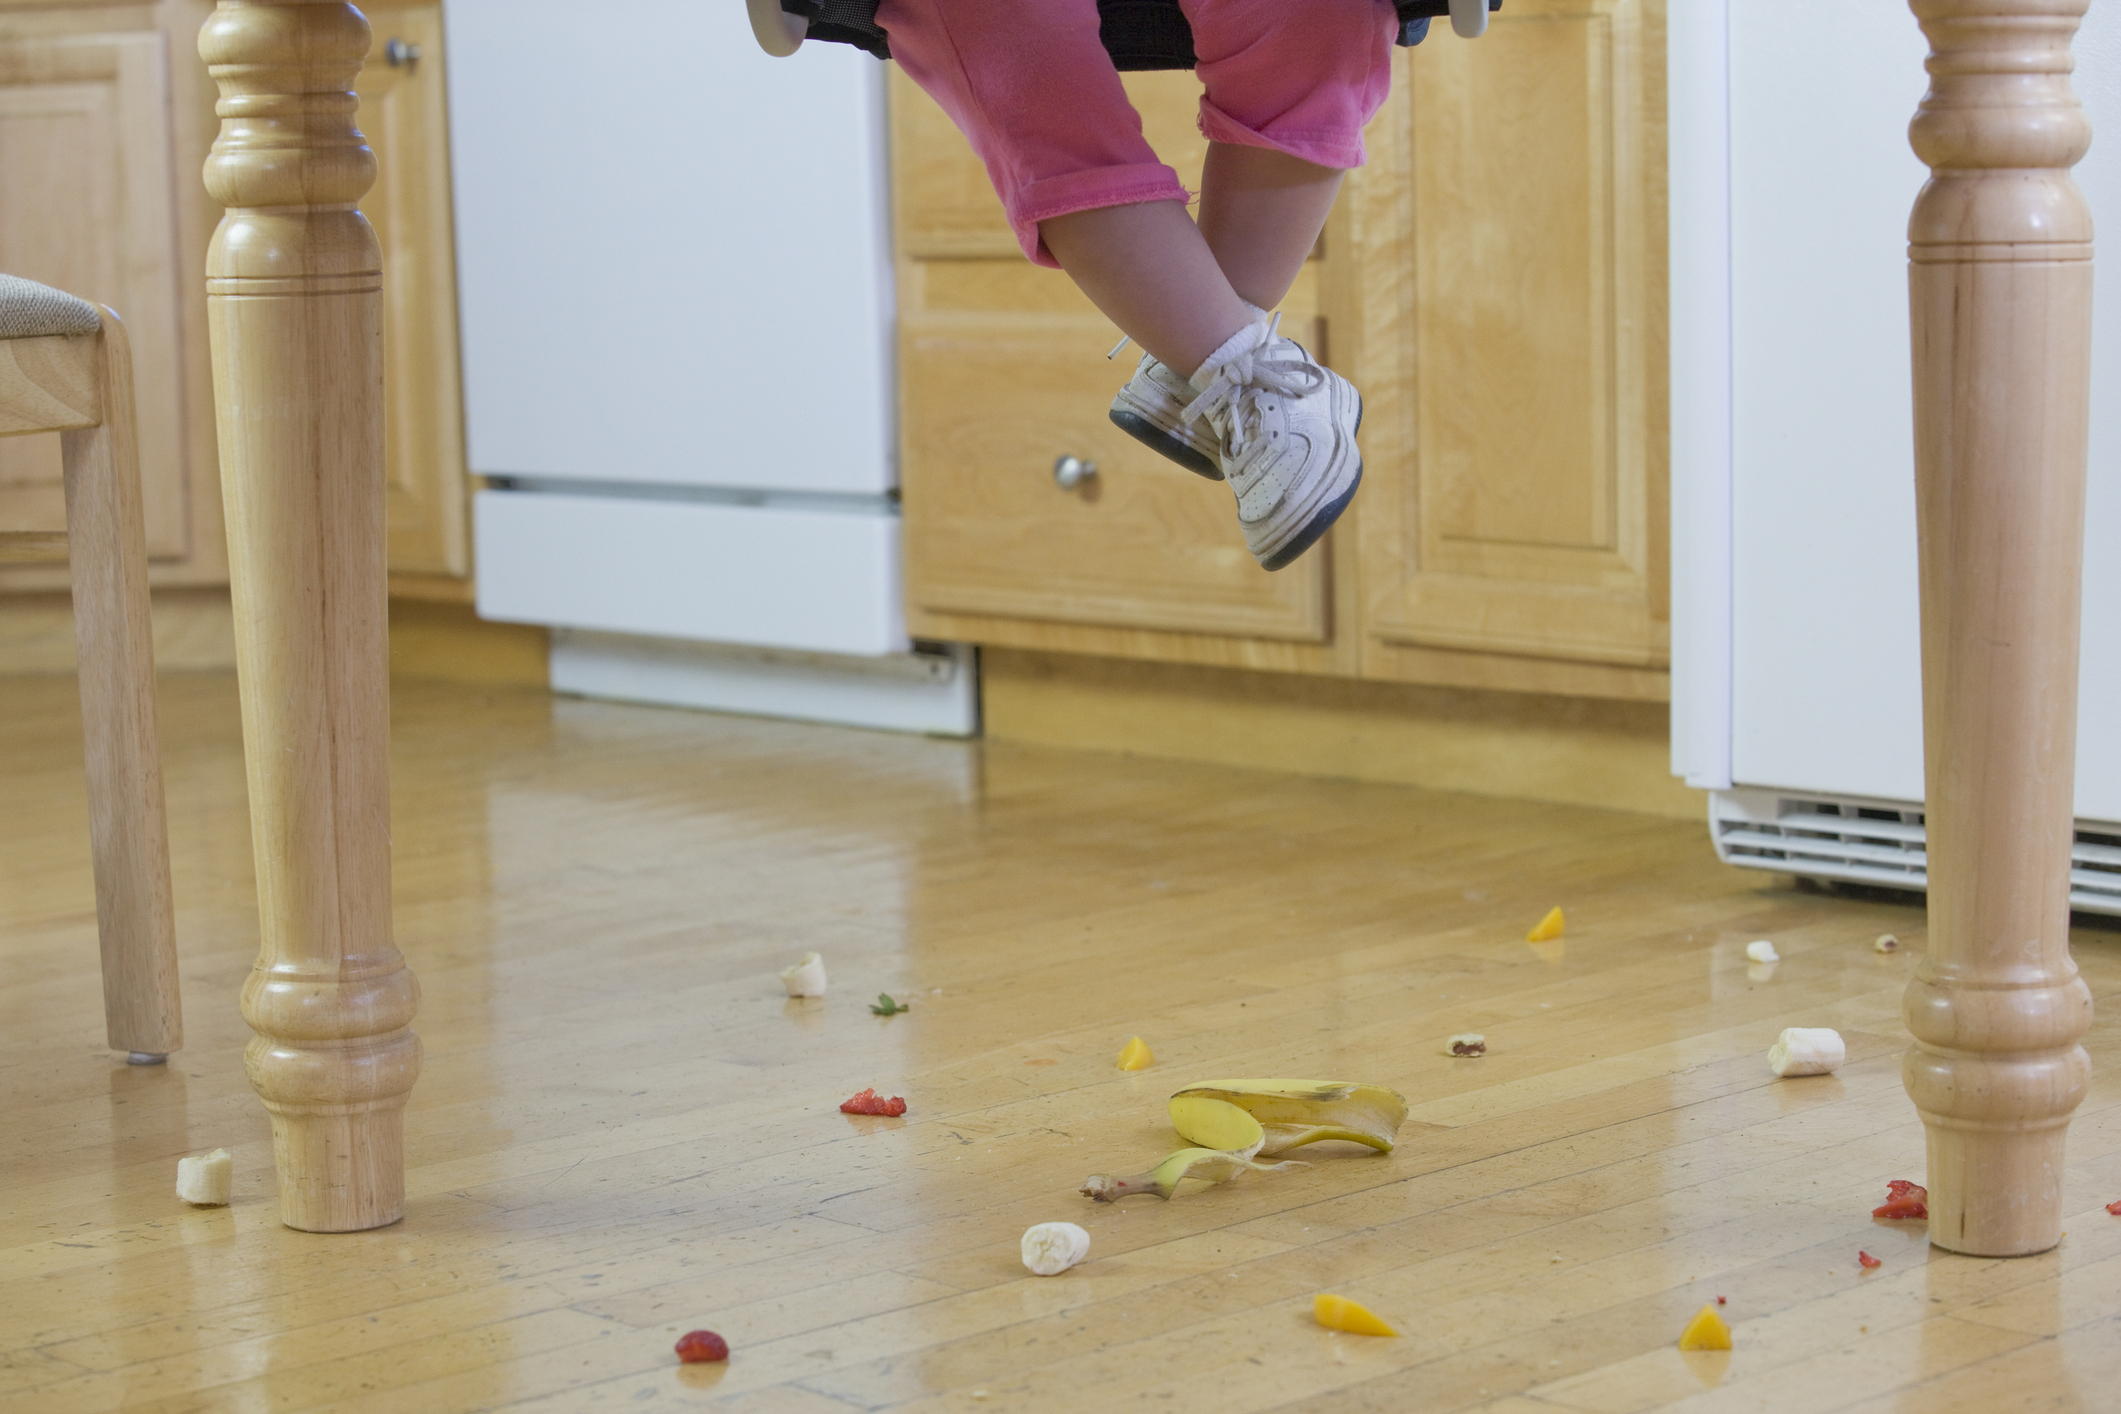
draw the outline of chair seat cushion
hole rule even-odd
[[[0,274],[0,340],[94,333],[100,328],[100,318],[95,306],[70,294],[20,277]]]

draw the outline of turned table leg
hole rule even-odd
[[[1930,89],[1910,130],[1916,152],[1934,171],[1913,209],[1910,242],[1929,880],[1928,950],[1903,1003],[1916,1044],[1904,1060],[1904,1081],[1927,1126],[1930,1240],[1948,1250],[1994,1256],[2039,1253],[2058,1242],[2065,1129],[2088,1084],[2089,1061],[2078,1040],[2091,1022],[2091,997],[2069,954],[2068,874],[2072,836],[2082,529],[2088,424],[2092,257],[2090,212],[2068,171],[2089,147],[2089,125],[2069,86],[2070,42],[2088,0],[1910,0],[1932,45]]]
[[[410,1030],[418,987],[393,943],[390,912],[386,587],[382,436],[381,261],[377,238],[354,205],[375,179],[375,159],[355,127],[354,79],[371,40],[359,11],[335,0],[222,0],[200,35],[200,50],[220,88],[221,131],[204,171],[209,192],[228,209],[208,252],[208,303],[261,923],[261,955],[242,993],[242,1013],[257,1034],[245,1054],[248,1073],[273,1118],[282,1221],[300,1230],[347,1231],[383,1226],[403,1216],[402,1108],[419,1068],[419,1042]]]

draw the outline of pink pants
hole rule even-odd
[[[882,0],[877,15],[901,68],[946,110],[982,159],[1026,255],[1040,265],[1057,266],[1039,237],[1040,221],[1088,209],[1151,201],[1191,199],[1173,170],[1156,158],[1101,41],[1096,0]],[[1364,162],[1362,128],[1388,95],[1396,13],[1390,0],[1181,0],[1192,28],[1201,82],[1200,129],[1213,142],[1270,148],[1328,168],[1350,168]]]

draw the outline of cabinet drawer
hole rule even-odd
[[[909,316],[902,325],[903,484],[909,602],[920,610],[1312,642],[1327,636],[1326,554],[1322,548],[1275,575],[1260,570],[1245,548],[1230,491],[1152,454],[1109,424],[1106,408],[1139,355],[1104,361],[1111,326],[1096,318],[965,314]],[[1053,463],[1064,454],[1095,463],[1099,473],[1083,487],[1065,492],[1054,482]]]

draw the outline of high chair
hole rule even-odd
[[[0,531],[0,563],[67,561],[71,571],[91,822],[91,840],[109,1044],[135,1064],[159,1064],[182,1043],[165,811],[158,749],[146,561],[129,348],[118,316],[63,292],[14,276],[0,275],[0,436],[61,431],[67,530],[60,532]]]

